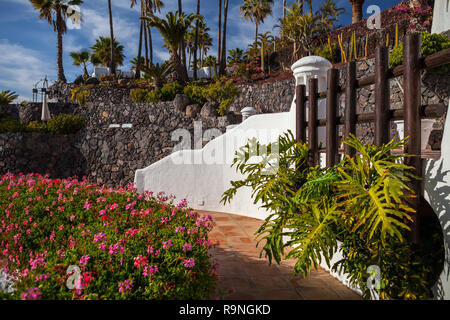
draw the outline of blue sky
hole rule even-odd
[[[31,99],[33,84],[47,75],[50,80],[56,80],[56,34],[46,20],[40,20],[38,12],[34,10],[29,0],[0,0],[0,90],[9,89],[15,91],[20,95],[18,102]],[[69,30],[64,36],[64,67],[67,80],[71,81],[82,72],[81,68],[72,65],[72,60],[68,53],[91,47],[98,36],[109,36],[109,25],[107,5],[107,0],[84,0],[82,7],[83,22],[80,29]],[[112,0],[115,36],[118,41],[125,46],[126,59],[122,70],[130,70],[129,60],[137,55],[139,30],[139,8],[130,9],[130,0]],[[245,48],[253,41],[254,33],[254,25],[241,17],[238,10],[243,0],[230,0],[230,6],[228,16],[227,48]],[[209,54],[215,55],[217,51],[216,47],[218,24],[218,0],[201,0],[201,12],[206,18],[207,24],[210,28],[214,43]],[[278,29],[272,29],[282,14],[282,0],[274,0],[273,16],[267,18],[260,32],[270,31],[277,35]],[[169,57],[167,50],[163,48],[161,38],[157,30],[153,30],[154,48],[154,56],[156,61],[163,61]],[[346,12],[340,18],[340,25],[351,24],[351,6],[349,0],[336,0],[338,6],[345,8]],[[387,9],[400,2],[400,0],[366,0],[364,6],[364,13],[369,5],[377,5],[383,10]],[[162,14],[177,10],[177,0],[162,0],[165,4]],[[183,11],[193,13],[196,9],[196,0],[183,0]],[[316,10],[324,1],[313,0],[313,5]],[[287,0],[289,5],[296,0]],[[87,69],[92,73],[92,66]],[[368,16],[367,12],[364,17]]]

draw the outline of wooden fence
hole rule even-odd
[[[417,176],[422,177],[423,158],[428,157],[422,154],[421,145],[421,118],[438,118],[445,113],[447,107],[439,105],[421,105],[421,70],[440,66],[450,63],[450,48],[421,59],[420,34],[408,34],[404,40],[404,64],[393,69],[389,69],[389,50],[386,46],[377,47],[375,55],[375,73],[358,80],[356,78],[356,60],[346,64],[346,81],[344,85],[339,85],[339,70],[333,68],[327,71],[327,91],[318,93],[318,79],[310,78],[308,96],[306,96],[306,85],[300,85],[296,87],[296,137],[297,141],[307,142],[311,151],[310,165],[315,167],[319,162],[319,153],[325,151],[326,155],[326,165],[329,169],[339,162],[338,135],[338,125],[344,125],[344,140],[351,134],[356,135],[356,124],[361,123],[374,122],[375,130],[374,143],[379,146],[390,141],[390,121],[403,119],[405,127],[405,137],[409,137],[405,153],[417,156],[406,159],[408,165],[413,166]],[[357,114],[357,102],[356,93],[358,89],[375,84],[375,113]],[[396,110],[390,110],[390,79],[403,75],[404,81],[404,109]],[[416,197],[411,204],[416,211],[412,218],[411,231],[408,239],[416,244],[419,240],[419,228],[421,197]],[[326,126],[326,150],[318,150],[318,126]],[[326,109],[326,119],[317,119],[318,102],[319,98],[327,98]],[[343,118],[338,116],[340,94],[345,94],[345,109]],[[417,194],[422,195],[421,181],[414,181],[411,186]],[[346,145],[343,151],[350,156],[355,156],[355,150]],[[308,121],[306,121],[306,103],[309,99]],[[308,139],[305,138],[308,131]]]

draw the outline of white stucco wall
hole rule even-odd
[[[424,180],[424,197],[429,203],[438,217],[443,230],[445,254],[445,261],[443,271],[434,289],[436,299],[450,299],[450,116],[448,112],[447,115],[442,143],[441,160],[427,160],[425,165]]]
[[[450,30],[450,0],[435,0],[433,15],[432,29],[432,33],[442,33],[447,31]]]

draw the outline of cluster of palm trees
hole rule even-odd
[[[153,53],[152,28],[158,30],[164,40],[164,46],[170,51],[170,62],[173,66],[173,80],[183,83],[188,80],[188,70],[191,66],[196,80],[198,68],[204,66],[219,67],[219,73],[224,74],[227,63],[227,27],[229,0],[217,0],[219,5],[219,21],[217,43],[217,57],[207,55],[212,45],[210,31],[200,13],[201,9],[201,0],[197,0],[196,13],[185,14],[182,7],[182,0],[178,0],[178,11],[167,13],[165,17],[156,16],[165,4],[160,0],[130,0],[131,7],[140,5],[140,26],[138,56],[131,61],[135,65],[136,77],[140,77],[143,70],[154,66],[153,59]],[[290,8],[286,6],[286,0],[283,0],[283,16],[279,26],[281,30],[280,38],[292,42],[294,46],[303,45],[308,46],[308,42],[302,41],[302,35],[313,35],[319,19],[322,26],[334,23],[339,11],[332,0],[327,0],[323,10],[313,15],[312,0],[299,0]],[[110,33],[109,37],[100,37],[92,48],[93,52],[85,50],[71,54],[75,64],[83,66],[84,74],[87,75],[87,64],[110,66],[111,75],[116,75],[116,68],[123,63],[123,47],[115,41],[111,0],[107,0],[109,17]],[[70,6],[83,4],[83,0],[30,0],[35,9],[39,11],[41,19],[46,19],[53,27],[57,35],[57,55],[58,81],[66,82],[62,59],[63,47],[62,38],[67,29],[66,22]],[[254,55],[261,46],[262,55],[277,40],[268,33],[260,34],[259,27],[272,12],[274,0],[243,0],[240,11],[244,19],[251,21],[255,24],[255,40],[252,46]],[[304,14],[304,7],[307,3],[310,14]]]

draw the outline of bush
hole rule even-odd
[[[137,88],[131,90],[130,95],[131,100],[135,103],[142,103],[147,102],[147,99],[149,92],[147,89],[143,89]]]
[[[205,89],[204,87],[194,83],[189,83],[184,89],[184,94],[186,94],[189,98],[192,103],[195,104],[203,105],[207,101],[205,97]]]
[[[63,114],[53,117],[47,121],[47,127],[49,132],[55,134],[72,134],[77,132],[84,127],[84,119],[82,116],[69,114]]]
[[[183,93],[183,86],[177,82],[173,82],[173,83],[164,84],[160,91],[162,101],[170,101],[174,100],[176,95],[182,93]]]
[[[86,86],[82,86],[80,87],[74,88],[71,92],[71,100],[72,102],[76,102],[81,106],[85,105],[88,101],[88,97],[90,96],[91,92]]]
[[[270,261],[280,263],[281,259],[295,258],[297,262],[293,272],[305,276],[323,261],[333,270],[348,274],[351,285],[360,287],[366,300],[371,297],[372,288],[368,286],[371,275],[369,267],[379,266],[380,286],[377,290],[381,299],[427,299],[432,297],[431,289],[439,277],[445,256],[439,220],[418,245],[404,242],[413,210],[408,206],[408,200],[415,196],[407,184],[416,178],[411,173],[412,168],[402,164],[404,155],[392,155],[391,150],[402,149],[406,144],[405,140],[395,143],[391,142],[382,146],[363,145],[353,136],[345,142],[360,154],[354,158],[346,157],[334,168],[307,167],[310,152],[306,143],[297,143],[291,131],[274,143],[267,146],[261,144],[255,139],[251,140],[237,152],[233,164],[246,179],[231,182],[231,188],[224,193],[221,201],[225,203],[234,197],[241,187],[250,187],[253,191],[254,204],[262,203],[262,207],[269,211],[269,215],[256,234],[265,242],[262,251]],[[332,264],[332,259],[338,248],[338,241],[342,242],[343,259]],[[287,247],[293,248],[285,257],[284,252]],[[261,160],[255,163],[254,156],[260,156]]]
[[[23,130],[23,127],[19,121],[11,118],[0,118],[0,132],[18,132]]]
[[[450,37],[438,34],[422,33],[422,41],[421,54],[424,58],[430,55],[446,49],[450,48]],[[403,64],[403,49],[404,51],[403,43],[399,43],[399,45],[393,49],[390,55],[390,67],[394,68]],[[431,69],[432,72],[438,74],[442,74],[450,71],[450,64],[449,64],[436,68]]]
[[[211,217],[198,215],[187,208],[185,200],[174,206],[172,198],[162,194],[154,195],[150,192],[139,194],[131,187],[115,189],[101,188],[88,182],[75,179],[53,180],[39,175],[15,176],[7,174],[0,181],[0,210],[2,217],[0,240],[3,255],[9,257],[6,271],[17,278],[10,292],[0,293],[0,297],[7,299],[53,299],[106,300],[127,299],[131,300],[146,299],[177,299],[181,300],[208,299],[215,288],[217,279],[216,268],[210,261],[208,251],[212,244],[207,237],[212,225]]]
[[[217,82],[208,86],[205,91],[205,98],[209,100],[217,101],[219,104],[218,110],[217,110],[220,115],[225,115],[230,105],[234,102],[235,98],[239,96],[241,92],[234,84],[231,79],[224,84],[220,82]]]
[[[322,57],[328,60],[332,63],[336,63],[340,60],[338,54],[338,50],[336,45],[331,45],[331,47],[328,45],[322,45],[322,46],[314,48],[314,51],[313,49],[315,55],[318,56]]]
[[[26,131],[31,132],[47,132],[48,130],[47,125],[45,122],[35,121],[30,121],[26,126]]]

